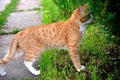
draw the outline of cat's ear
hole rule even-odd
[[[80,13],[84,10],[83,9],[81,5],[78,9],[78,13]]]
[[[83,7],[85,9],[89,8],[88,7],[88,3],[89,5],[88,1]]]
[[[88,8],[88,4],[90,3],[86,3],[84,6],[80,6],[78,9],[78,13],[81,13],[83,10]]]

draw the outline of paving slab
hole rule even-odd
[[[19,4],[16,9],[17,10],[28,10],[36,8],[40,8],[39,4],[40,2],[40,0],[20,0]]]
[[[4,31],[8,32],[13,30],[16,29],[22,29],[34,26],[39,25],[43,24],[42,23],[41,20],[42,22],[42,16],[40,13],[39,15],[37,11],[25,11],[23,12],[15,12],[11,13],[7,20],[7,21],[3,27],[3,31]]]
[[[3,77],[0,76],[0,80],[12,80],[13,78],[20,79],[25,78],[23,79],[29,78],[34,79],[39,76],[35,76],[30,73],[24,65],[23,63],[24,59],[22,57],[20,60],[12,61],[11,62],[7,64],[6,68],[7,76]],[[13,35],[0,35],[0,59],[4,57],[5,55],[9,50],[10,45],[13,37],[15,36]]]
[[[0,58],[4,57],[4,56],[8,51],[9,50],[9,46],[11,42],[14,35],[0,35]]]
[[[8,4],[12,1],[10,0],[0,0],[0,13],[2,10],[3,12],[5,8],[7,4]]]
[[[40,0],[20,0],[20,1],[16,9],[16,10],[20,11],[18,10],[24,10],[21,12],[15,12],[11,13],[7,19],[7,21],[3,27],[3,31],[8,32],[9,32],[15,29],[23,29],[34,26],[39,25],[43,24],[42,23],[42,14],[37,14],[39,13],[35,10],[35,11],[30,11],[28,10],[32,9],[34,10],[36,8],[40,7],[39,4]],[[24,62],[24,58],[21,59],[16,61],[11,61],[11,62],[7,64],[6,68],[7,76],[3,77],[0,77],[0,80],[11,80],[16,79],[14,80],[19,79],[19,80],[23,79],[25,80],[27,78],[32,78],[30,79],[35,80],[36,77],[41,77],[39,76],[35,76],[30,73],[24,65],[23,62]],[[9,50],[12,39],[15,36],[13,35],[0,35],[0,59],[4,57],[5,55]],[[1,1],[8,1],[6,0],[0,0],[0,7],[1,5]]]

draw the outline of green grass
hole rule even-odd
[[[69,56],[69,55],[68,51],[64,50],[53,49],[47,50],[44,52],[38,63],[39,64],[40,64],[41,75],[35,78],[37,79],[34,80],[118,80],[119,78],[120,72],[119,74],[120,69],[119,66],[119,61],[112,61],[111,59],[115,57],[115,56],[109,54],[112,52],[114,52],[113,48],[110,49],[112,49],[110,53],[106,48],[107,48],[112,45],[111,44],[107,44],[105,31],[99,28],[98,26],[102,26],[98,23],[97,24],[95,20],[95,24],[89,25],[88,26],[85,37],[84,38],[82,42],[82,44],[79,48],[79,52],[81,60],[81,63],[86,66],[86,70],[82,71],[79,73],[75,70],[74,66]],[[43,23],[46,24],[55,22],[59,21],[63,21],[67,20],[71,13],[73,9],[73,8],[65,14],[64,10],[60,10],[60,3],[58,7],[52,0],[42,0],[42,5],[44,5],[43,10]],[[20,31],[18,30],[13,30],[13,31],[8,33],[4,32],[1,31],[0,34],[14,34]],[[31,78],[25,79],[24,78],[20,80],[32,80]],[[87,3],[86,2],[87,0],[84,0],[81,4]],[[10,14],[7,14],[6,18],[3,18],[5,21],[3,20],[5,22],[8,15]],[[96,14],[94,15],[98,15],[97,12],[97,7],[96,9]],[[73,7],[75,8],[80,2]],[[66,7],[66,9],[70,7]],[[16,80],[18,79],[14,79],[12,80]],[[65,0],[60,0],[63,1]],[[2,19],[1,17],[0,20]],[[4,24],[3,22],[2,25]],[[13,1],[15,0],[11,0]],[[71,0],[73,1],[75,0]]]
[[[15,29],[10,32],[6,32],[0,31],[0,35],[12,34],[15,34],[22,30],[23,29]]]
[[[83,45],[81,45],[81,51],[83,48],[85,53],[89,52],[93,55],[98,55],[98,54],[102,56],[105,55],[103,53],[107,52],[104,50],[107,46],[106,43],[105,32],[101,29],[99,28],[95,25],[91,25],[89,26],[88,27],[88,28],[86,32],[86,36],[84,38],[82,42]],[[103,44],[105,45],[102,45]]]
[[[106,53],[105,49],[106,45],[103,46],[104,43],[105,45],[104,39],[104,35],[103,33],[98,31],[98,28],[92,25],[93,26],[89,26],[86,33],[87,33],[80,48],[79,47],[79,51],[81,58],[81,63],[85,65],[86,66],[86,70],[79,73],[75,70],[74,66],[69,56],[69,53],[65,50],[60,50],[54,49],[45,51],[43,54],[39,63],[40,64],[41,76],[41,80],[73,80],[95,80],[109,79],[113,78],[113,76],[111,76],[111,73],[107,73],[107,70],[104,70],[109,67],[107,67],[103,68],[106,63],[108,64],[107,61],[108,58],[105,57],[107,57],[105,53]],[[88,39],[90,37],[93,37],[94,39]],[[87,39],[89,40],[87,41],[91,43],[87,43],[86,42]],[[97,32],[98,33],[100,33],[98,34],[102,36],[98,36]],[[103,76],[106,75],[105,77]],[[103,74],[105,75],[102,75]]]
[[[119,70],[120,70],[119,65],[118,66],[119,61],[112,61],[111,59],[113,56],[114,58],[116,54],[108,54],[114,51],[114,47],[112,48],[109,47],[113,45],[112,44],[108,44],[106,40],[106,36],[107,36],[104,30],[100,28],[101,24],[100,24],[98,19],[100,19],[98,15],[100,15],[97,13],[102,12],[99,10],[106,7],[98,7],[102,5],[102,4],[97,5],[99,6],[94,5],[89,5],[93,7],[94,6],[97,8],[93,9],[95,18],[96,19],[94,24],[88,26],[85,37],[84,38],[82,42],[82,44],[79,48],[79,52],[81,59],[81,63],[85,65],[86,66],[86,70],[79,73],[77,72],[76,71],[72,62],[67,51],[65,50],[60,50],[54,49],[46,51],[44,53],[39,63],[40,65],[41,74],[40,77],[41,80],[114,80],[114,79],[118,80],[119,78],[118,76],[120,75]],[[59,0],[42,0],[43,8],[43,20],[44,24],[51,23],[59,21],[63,21],[67,20],[71,13],[73,9],[74,8],[69,8],[72,10],[70,11],[64,11],[66,10],[70,7],[68,4],[62,2],[58,4],[53,2],[54,1],[58,1],[59,3]],[[82,4],[82,5],[88,1],[89,0],[83,0],[83,2],[82,3],[78,3],[73,7],[75,8],[77,4]],[[61,5],[67,5],[69,6],[63,7],[63,6],[61,7]],[[60,8],[65,8],[65,10],[60,10],[62,9]],[[102,11],[103,12],[102,14],[106,13],[103,11]],[[111,49],[111,51],[107,50],[110,49]],[[92,3],[92,2],[93,1],[89,2]],[[63,1],[65,0],[60,0]]]
[[[11,3],[6,6],[4,11],[0,12],[0,30],[2,33],[2,27],[5,23],[7,20],[7,18],[11,12],[13,12],[19,1],[20,0],[11,0]]]
[[[14,10],[14,12],[18,12],[29,11],[36,11],[34,10],[38,11],[39,10],[40,12],[41,8],[37,7],[39,8],[36,7],[36,8],[26,10],[20,9],[22,10]]]
[[[65,19],[65,17],[64,19],[62,15],[61,17],[61,14],[59,12],[58,6],[57,8],[56,5],[50,0],[42,0],[41,2],[43,6],[44,4],[44,7],[42,11],[43,12],[43,16],[41,17],[43,17],[42,22],[45,24],[58,21]],[[49,6],[48,4],[49,2]]]

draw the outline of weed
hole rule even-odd
[[[22,30],[23,29],[15,29],[10,32],[6,32],[0,31],[0,35],[11,34],[15,34]]]

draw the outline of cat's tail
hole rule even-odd
[[[5,64],[9,62],[9,60],[10,62],[13,57],[15,53],[17,46],[18,42],[17,39],[13,39],[10,49],[10,50],[3,59],[0,60],[0,64]]]

